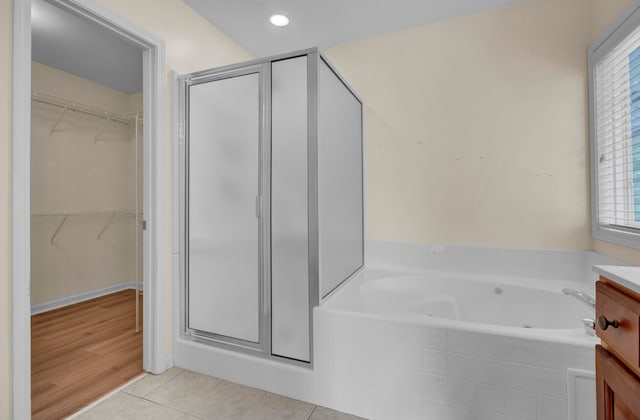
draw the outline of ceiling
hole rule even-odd
[[[523,0],[306,0],[182,0],[257,58],[312,47],[321,47],[403,29],[423,24],[479,12],[515,3]],[[285,15],[291,19],[288,27],[280,28],[270,25],[269,16],[276,13]]]
[[[487,10],[519,2],[523,0],[290,0],[182,0],[254,56],[261,57],[312,47],[321,47]],[[34,60],[127,93],[142,92],[142,50],[120,36],[98,25],[50,4],[44,0],[32,0],[32,56]],[[288,27],[280,28],[270,25],[268,17],[276,12],[287,15],[291,21]]]
[[[32,59],[38,62],[96,82],[127,93],[142,92],[142,50],[119,35],[98,25],[50,4],[43,0],[32,0]]]

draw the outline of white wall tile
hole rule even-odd
[[[473,406],[475,401],[476,384],[473,382],[455,378],[447,377],[447,392],[446,397],[447,401],[457,404],[467,406]]]
[[[449,404],[443,401],[427,400],[423,400],[422,414],[421,419],[447,419],[449,412]]]
[[[535,393],[523,392],[507,389],[505,391],[505,414],[529,420],[535,420],[537,417],[537,396]]]
[[[506,369],[505,362],[492,359],[480,358],[476,358],[475,366],[477,382],[505,388],[505,373]]]
[[[438,350],[423,349],[423,357],[422,370],[426,373],[436,374],[441,375],[447,375],[447,352]]]
[[[397,380],[396,383],[395,391],[399,393],[423,396],[423,386],[422,377],[419,372],[403,371],[396,371]]]
[[[395,358],[398,371],[407,371],[418,372],[422,369],[424,356],[423,355],[424,349],[419,347],[395,346],[396,350]]]
[[[459,330],[449,329],[447,332],[447,350],[450,352],[470,354],[473,354],[473,336],[468,332]]]
[[[449,377],[463,379],[471,381],[475,381],[476,374],[475,373],[475,357],[468,355],[453,353],[448,353],[447,358],[447,374]]]
[[[523,420],[517,417],[504,415],[505,414],[501,414],[491,411],[487,411],[476,409],[475,412],[475,416],[472,420]]]
[[[423,411],[423,404],[421,398],[415,395],[409,395],[402,393],[392,393],[376,397],[373,420],[387,420],[392,419],[405,420],[412,420],[421,418]]]
[[[475,407],[485,410],[501,413],[505,413],[505,389],[503,388],[483,384],[479,384],[476,386],[475,401]]]
[[[538,420],[566,420],[568,415],[567,410],[567,399],[561,399],[538,395]]]
[[[423,326],[421,334],[422,342],[422,346],[427,348],[443,350],[447,349],[447,340],[448,332],[446,328],[437,328],[433,327]]]
[[[380,342],[377,344],[372,346],[371,351],[377,358],[376,366],[385,368],[386,367],[395,367],[398,362],[397,355],[395,351],[398,346],[394,344],[384,342]]]
[[[567,384],[566,371],[558,370],[554,369],[538,368],[537,373],[537,384],[538,394],[556,397],[557,398],[567,398]]]
[[[501,336],[478,333],[470,331],[448,329],[447,338],[447,349],[453,352],[471,354],[481,357],[490,358],[498,360],[504,360],[507,351],[504,346],[505,338]]]
[[[533,366],[510,363],[506,363],[506,387],[512,389],[520,391],[535,393],[537,392],[537,369]]]
[[[471,407],[455,404],[449,404],[448,411],[449,409],[448,416],[444,418],[447,420],[476,420],[478,414],[476,409]]]
[[[420,374],[420,384],[421,396],[426,400],[430,400],[445,401],[447,398],[447,377],[440,375],[424,374]]]
[[[377,379],[376,383],[372,384],[374,388],[374,392],[371,394],[377,396],[377,398],[383,398],[385,395],[397,392],[398,386],[399,388],[400,378],[396,373],[395,369],[380,369],[377,375]]]

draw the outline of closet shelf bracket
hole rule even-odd
[[[107,229],[108,228],[115,217],[117,213],[115,212],[113,212],[105,224],[100,232],[97,236],[97,240],[100,240],[103,234]]]
[[[67,103],[64,108],[63,110],[55,122],[52,126],[49,133],[50,137],[54,133],[56,128],[63,117],[69,108],[70,104],[71,103]]]
[[[68,214],[64,214],[64,216],[58,225],[56,229],[52,235],[50,239],[50,244],[54,244],[54,240],[63,225],[67,219],[67,218],[69,215]]]
[[[100,139],[100,137],[104,131],[111,120],[111,115],[108,113],[106,113],[107,118],[105,122],[100,130],[96,136],[94,140],[94,143],[97,143]]]

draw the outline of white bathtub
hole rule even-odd
[[[439,420],[490,419],[508,420],[523,419],[556,420],[595,418],[595,406],[592,399],[595,338],[585,334],[581,318],[593,318],[593,311],[574,298],[563,294],[561,290],[566,287],[592,292],[593,283],[507,276],[428,271],[418,272],[366,269],[353,278],[315,311],[320,350],[318,364],[336,384],[332,402],[336,405],[336,395],[345,395],[336,407],[374,419],[435,419]],[[331,339],[323,335],[325,327]]]
[[[562,293],[562,288],[572,288],[593,294],[593,284],[588,282],[552,281],[540,279],[444,272],[411,272],[392,270],[365,270],[357,276],[342,290],[326,302],[325,307],[415,320],[420,316],[438,319],[424,322],[486,331],[488,325],[491,332],[498,332],[506,335],[563,337],[575,342],[593,342],[584,333],[582,318],[593,318],[593,311],[573,297]]]

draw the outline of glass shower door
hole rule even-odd
[[[254,343],[260,343],[261,283],[261,177],[261,77],[262,73],[254,68],[243,72],[220,75],[205,80],[192,82],[188,89],[188,145],[187,149],[188,169],[188,224],[187,228],[188,264],[188,328],[215,337]]]

